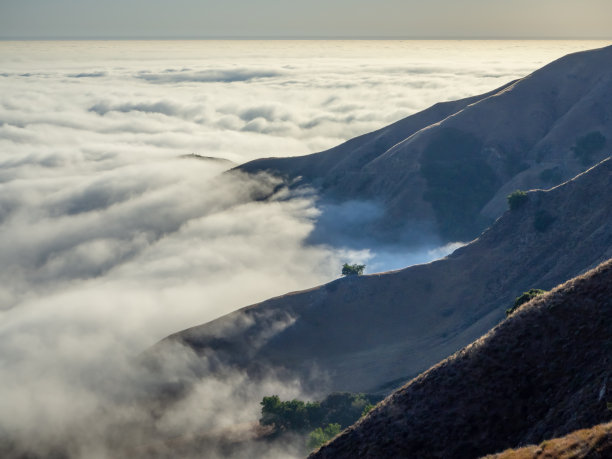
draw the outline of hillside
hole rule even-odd
[[[208,362],[212,361],[248,370],[251,377],[274,370],[277,375],[298,376],[305,385],[322,392],[341,391],[386,393],[484,334],[500,321],[516,296],[531,288],[549,289],[593,267],[612,256],[612,207],[609,197],[612,190],[612,160],[608,159],[567,183],[547,191],[533,190],[522,207],[506,213],[479,238],[446,258],[431,263],[385,273],[344,278],[305,291],[292,293],[241,309],[214,321],[170,336],[156,346],[151,353],[177,343],[185,344]]]
[[[323,211],[327,204],[360,201],[379,208],[373,215],[340,224],[346,236],[373,237],[381,241],[400,240],[404,243],[417,242],[421,234],[435,232],[445,241],[470,240],[504,212],[506,195],[516,189],[548,188],[574,176],[609,155],[612,143],[612,46],[596,50],[568,55],[519,80],[490,93],[458,101],[441,103],[380,130],[351,140],[328,151],[300,157],[259,159],[240,166],[240,171],[255,172],[265,170],[285,177],[294,186],[312,186],[319,192]],[[329,236],[324,229],[315,233],[322,240]]]
[[[595,426],[589,429],[584,429],[573,432],[563,437],[544,441],[539,445],[529,446],[514,450],[508,450],[498,454],[486,456],[486,459],[526,459],[549,458],[578,459],[604,459],[612,457],[612,423],[608,423]]]
[[[612,413],[606,405],[612,401],[612,388],[609,383],[612,373],[612,259],[593,270],[562,285],[545,295],[535,298],[483,337],[413,380],[387,398],[365,417],[312,455],[311,459],[368,457],[453,458],[475,458],[521,445],[538,443],[576,430],[612,420]]]

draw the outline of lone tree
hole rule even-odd
[[[343,264],[342,273],[343,276],[362,275],[364,270],[366,266],[364,265],[354,264],[350,265],[347,263]]]
[[[506,310],[506,316],[508,317],[513,313],[523,304],[528,302],[535,297],[544,294],[548,292],[546,290],[538,289],[530,289],[522,294],[516,298],[514,303],[512,307]]]
[[[528,200],[528,196],[526,192],[520,190],[516,190],[507,196],[507,200],[510,210],[513,211],[521,207]]]

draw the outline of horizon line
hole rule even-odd
[[[217,40],[238,41],[253,41],[257,40],[266,41],[315,41],[319,40],[332,41],[336,40],[359,41],[440,41],[448,40],[457,41],[513,41],[517,40],[534,41],[601,41],[612,40],[612,36],[606,37],[568,37],[552,36],[548,37],[524,36],[502,36],[494,37],[472,36],[420,36],[384,36],[380,35],[366,36],[310,36],[306,35],[286,36],[244,36],[220,35],[218,36],[175,36],[171,37],[141,36],[130,37],[126,36],[46,36],[38,37],[34,36],[12,37],[6,37],[0,36],[0,41],[213,41]]]

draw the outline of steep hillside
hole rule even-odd
[[[538,443],[546,439],[564,435],[572,431],[612,420],[612,412],[608,408],[612,395],[612,259],[586,274],[571,280],[545,295],[537,297],[522,307],[509,318],[483,337],[413,380],[385,400],[364,418],[313,454],[310,458],[378,458],[382,457],[431,458],[474,458],[520,445]]]
[[[595,426],[589,429],[584,429],[570,433],[564,437],[547,440],[536,446],[529,446],[514,450],[508,450],[498,454],[486,456],[486,459],[536,459],[540,458],[561,459],[604,459],[612,457],[612,423],[608,423]]]
[[[392,238],[410,240],[416,228],[422,230],[435,226],[443,240],[471,240],[504,211],[506,195],[515,189],[547,188],[570,178],[607,156],[612,148],[612,46],[602,49],[565,56],[528,76],[490,93],[464,100],[439,104],[378,131],[356,138],[328,151],[302,157],[261,159],[242,165],[240,169],[249,172],[270,171],[287,177],[289,181],[302,177],[294,183],[316,187],[325,202],[365,201],[380,206],[382,217],[353,222],[352,233],[376,237],[381,240]],[[344,225],[351,233],[351,221]]]
[[[535,190],[529,193],[527,201],[518,209],[509,211],[478,239],[442,260],[387,273],[343,278],[309,290],[292,293],[244,308],[214,321],[173,335],[158,344],[155,350],[178,342],[190,347],[208,361],[247,369],[252,377],[272,369],[278,374],[297,375],[306,384],[312,375],[313,386],[320,391],[388,392],[484,334],[504,317],[504,312],[518,294],[531,288],[549,289],[595,266],[612,255],[612,160],[608,159],[573,180],[548,191]]]

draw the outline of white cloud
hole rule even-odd
[[[250,198],[270,194],[278,182],[264,175],[257,180],[223,174],[224,164],[178,157],[190,153],[242,162],[262,156],[291,156],[320,150],[387,124],[441,100],[459,98],[492,89],[569,50],[597,46],[591,43],[516,44],[423,42],[260,42],[247,45],[238,42],[92,43],[40,43],[0,42],[0,218],[0,411],[0,430],[27,441],[36,450],[70,438],[73,457],[113,456],[106,448],[118,438],[110,433],[113,426],[144,422],[145,414],[128,402],[153,381],[135,369],[131,358],[167,334],[213,319],[244,305],[334,279],[344,261],[369,263],[369,271],[390,269],[444,255],[452,248],[425,248],[420,253],[389,252],[368,246],[358,251],[306,244],[319,214],[308,195],[257,202]],[[168,413],[156,428],[165,434],[204,430],[257,419],[257,400],[267,393],[299,394],[299,384],[280,387],[273,377],[259,384],[247,384],[246,375],[232,372],[203,380],[186,403]],[[177,377],[186,367],[177,364],[192,357],[182,351],[175,355]],[[145,431],[135,435],[131,447],[150,441]],[[363,203],[355,204],[363,218]]]

